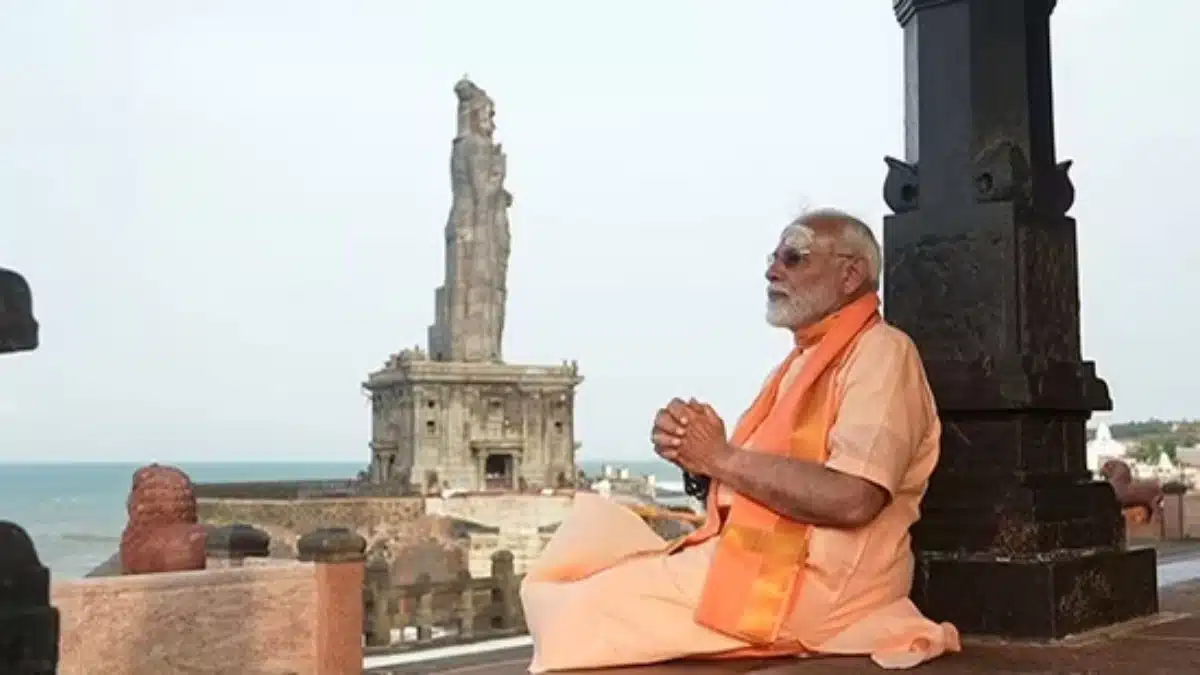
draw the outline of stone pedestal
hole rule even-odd
[[[1085,424],[1093,411],[1111,409],[1107,387],[1081,355],[1075,221],[1066,215],[1075,195],[1064,163],[1057,163],[1054,144],[1049,29],[1053,0],[897,0],[893,6],[905,33],[906,161],[891,159],[883,196],[895,214],[884,219],[885,311],[888,320],[911,335],[923,355],[943,424],[941,464],[933,477],[914,536],[919,558],[912,598],[933,619],[954,622],[963,632],[1050,639],[1157,611],[1155,552],[1126,550],[1122,516],[1110,485],[1093,482],[1085,465]]]
[[[468,491],[551,488],[574,476],[574,392],[582,380],[575,365],[535,366],[496,363],[434,361],[414,352],[402,352],[383,369],[371,374],[364,386],[372,395],[374,422],[372,436],[373,457],[371,475],[381,483],[395,482],[417,492],[435,493],[445,489]]]

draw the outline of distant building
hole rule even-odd
[[[1159,456],[1155,472],[1161,476],[1171,476],[1178,473],[1178,470],[1174,461],[1165,452],[1159,455]]]
[[[411,348],[392,356],[381,370],[370,374],[364,386],[372,400],[371,465],[366,477],[368,483],[421,492],[536,489],[574,486],[575,480],[574,392],[582,380],[575,362],[549,366],[522,366],[503,363],[501,349],[506,307],[510,233],[507,212],[513,196],[504,188],[507,156],[493,139],[494,102],[484,91],[465,78],[454,87],[458,100],[458,132],[451,151],[452,204],[445,232],[445,281],[436,291],[434,324],[429,328],[427,349]]]
[[[1189,447],[1181,447],[1176,449],[1176,456],[1181,465],[1194,468],[1200,468],[1200,446],[1193,446]]]

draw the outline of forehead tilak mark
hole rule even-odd
[[[814,239],[814,233],[812,229],[806,225],[794,224],[784,229],[781,235],[780,244],[789,246],[799,249],[803,249],[811,247]]]

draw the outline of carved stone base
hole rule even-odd
[[[956,555],[963,552],[991,554],[1001,558],[1022,557],[1067,550],[1110,549],[1123,545],[1125,537],[1121,512],[1110,485],[1105,482],[1073,479],[1069,474],[1042,485],[1015,484],[1011,475],[936,475],[923,503],[922,518],[912,529],[918,549],[926,553]]]
[[[401,483],[410,493],[427,494],[448,490],[471,491],[491,489],[551,488],[575,475],[574,394],[582,379],[575,364],[548,366],[470,362],[434,361],[411,352],[401,353],[384,368],[371,374],[364,386],[371,394],[375,420],[404,420],[403,424],[376,423],[372,436],[372,480],[378,485]]]
[[[925,614],[935,621],[949,621],[966,634],[1049,640],[1153,614],[1158,611],[1156,556],[1154,549],[1108,550],[1085,552],[1063,552],[1008,560],[992,556],[953,556],[934,554],[918,554],[912,598]]]

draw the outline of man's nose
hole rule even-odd
[[[774,283],[779,281],[782,279],[782,275],[778,269],[779,265],[778,261],[773,260],[770,261],[766,270],[765,277],[768,282]]]

